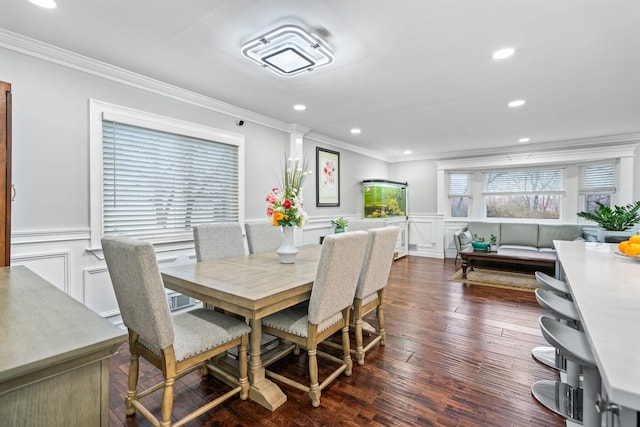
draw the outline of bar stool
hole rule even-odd
[[[560,371],[561,381],[553,382],[555,387],[553,392],[556,397],[556,407],[565,408],[573,408],[567,411],[557,410],[554,408],[548,408],[561,415],[567,418],[566,413],[570,414],[569,419],[575,419],[575,412],[573,400],[569,399],[576,393],[579,393],[580,385],[580,366],[572,361],[566,359],[557,347],[542,347],[550,349],[550,357],[555,355],[555,366],[547,365]],[[579,314],[573,302],[562,297],[556,293],[546,289],[538,288],[535,291],[537,301],[541,307],[563,322],[569,323],[573,326],[579,326]],[[562,373],[566,374],[564,382],[562,380]],[[534,356],[537,348],[532,350],[532,355]],[[534,397],[538,398],[535,394]]]
[[[574,303],[551,291],[539,288],[535,290],[537,301],[541,307],[566,324],[577,329],[580,329],[580,316]],[[580,367],[577,365],[565,359],[557,347],[549,347],[555,358],[556,365],[551,367],[561,372],[566,372],[566,383],[573,387],[580,387]],[[537,349],[533,348],[532,354]]]
[[[566,371],[566,364],[558,350],[551,346],[538,346],[531,350],[532,357],[539,362],[546,366],[559,371]],[[570,299],[570,290],[566,282],[554,278],[545,273],[536,270],[535,274],[536,280],[539,286],[557,293]]]
[[[594,357],[585,334],[580,331],[549,317],[543,316],[539,320],[541,331],[545,339],[555,347],[559,349],[568,362],[572,362],[582,367],[584,379],[582,388],[557,381],[538,381],[531,386],[531,390],[534,397],[547,408],[572,421],[588,427],[601,427],[601,418],[596,408],[597,397],[600,391],[601,381]]]
[[[558,317],[559,319],[569,321],[574,326],[578,327],[580,323],[580,317],[574,302],[562,297],[555,293],[545,289],[537,288],[535,291],[537,301],[540,306]]]
[[[566,282],[554,278],[545,273],[539,271],[535,271],[535,277],[537,282],[541,287],[552,290],[565,295],[570,296],[570,289]]]

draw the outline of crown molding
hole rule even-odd
[[[0,28],[0,47],[34,57],[72,69],[130,86],[216,112],[275,129],[286,132],[290,132],[290,124],[233,105],[136,73],[33,39]]]
[[[640,144],[640,139],[635,139],[634,143],[621,141],[615,144],[593,146],[577,145],[567,146],[561,149],[502,154],[482,157],[468,157],[435,161],[438,170],[465,169],[474,169],[502,165],[506,167],[513,166],[517,167],[529,165],[544,164],[576,163],[628,157],[634,157],[636,149]]]
[[[466,158],[471,158],[497,156],[508,157],[514,154],[518,154],[522,153],[527,154],[539,152],[545,152],[561,150],[603,146],[613,146],[625,144],[640,144],[640,133],[634,133],[607,135],[563,140],[547,141],[538,143],[497,148],[497,147],[481,149],[438,153],[433,155],[396,158],[389,160],[391,163],[421,160],[432,160],[437,161],[454,160],[458,160]],[[495,154],[499,151],[499,155]]]
[[[102,78],[106,79],[222,114],[288,133],[302,132],[305,138],[320,143],[348,150],[375,159],[391,163],[424,160],[440,160],[495,155],[497,148],[492,148],[439,153],[432,155],[390,158],[377,151],[368,150],[319,133],[300,125],[288,123],[248,110],[133,72],[0,28],[0,47],[17,52]],[[630,142],[640,143],[640,133],[633,133],[556,141],[549,141],[540,143],[500,148],[502,155],[541,151],[555,150],[566,148],[608,144],[618,144]]]
[[[294,123],[288,123],[190,91],[85,56],[0,28],[0,47],[34,57],[72,69],[120,83],[196,106],[284,132],[308,134],[311,129]],[[316,133],[304,136],[313,140],[349,150],[384,161],[389,161],[379,153],[368,151],[341,141]]]
[[[319,143],[330,145],[337,148],[342,148],[368,157],[387,162],[391,162],[388,158],[376,151],[368,150],[362,148],[328,136],[312,131],[305,135],[305,138]]]

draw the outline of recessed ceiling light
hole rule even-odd
[[[53,0],[28,0],[33,4],[43,8],[52,9],[57,8],[57,3]]]
[[[517,141],[520,143],[526,143],[530,141],[530,138],[526,137],[522,138],[521,138]]]
[[[508,103],[508,106],[513,108],[515,107],[519,107],[525,104],[527,102],[524,100],[515,100]]]
[[[293,108],[298,111],[302,111],[306,110],[306,106],[302,104],[295,104]]]
[[[334,56],[325,43],[316,35],[310,33],[295,25],[285,25],[260,36],[242,45],[241,51],[244,56],[260,65],[281,76],[292,76],[330,64],[334,61]]]
[[[493,59],[505,59],[511,56],[515,53],[515,49],[511,48],[505,48],[498,50],[493,53],[492,56]]]
[[[359,134],[361,133],[361,129],[359,128],[353,128],[349,131],[353,134]]]
[[[404,153],[406,155],[412,154],[412,151],[410,150],[405,150]]]

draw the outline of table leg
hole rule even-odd
[[[261,345],[262,329],[260,319],[250,319],[250,325],[252,329],[250,336],[250,350],[249,371],[248,375],[250,384],[249,398],[269,410],[273,411],[286,402],[287,397],[277,385],[265,377],[265,369],[262,364],[261,355]]]
[[[462,258],[462,274],[461,278],[463,279],[467,279],[467,273],[468,261],[466,258]]]

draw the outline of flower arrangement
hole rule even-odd
[[[302,187],[307,177],[311,172],[308,168],[308,161],[300,162],[300,159],[287,158],[280,187],[273,188],[266,196],[266,202],[268,203],[267,214],[271,220],[274,226],[298,226],[300,227],[307,222],[308,216],[303,208],[303,202]]]

